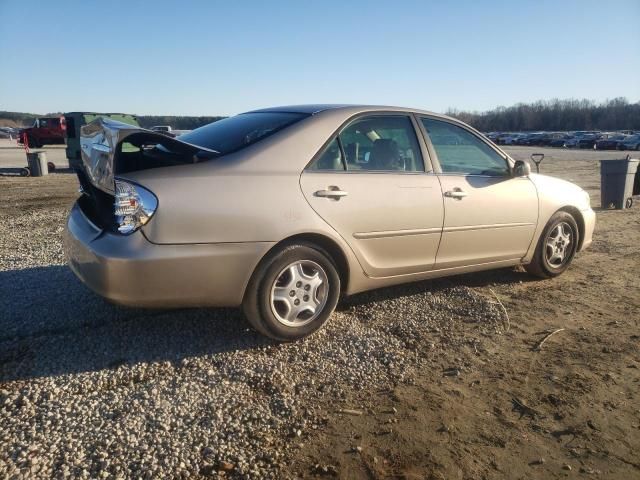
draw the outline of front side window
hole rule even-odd
[[[508,176],[510,171],[506,160],[479,138],[460,126],[443,121],[427,118],[421,118],[421,122],[426,130],[437,155],[443,173],[453,173],[467,175]]]
[[[368,170],[373,171],[418,172],[424,171],[424,166],[413,124],[408,116],[401,116],[386,115],[362,117],[349,124],[338,136],[344,152],[347,170],[351,171]]]
[[[180,140],[197,146],[217,151],[223,155],[243,148],[267,137],[307,117],[308,114],[285,112],[255,112],[242,114],[216,121],[180,136]]]

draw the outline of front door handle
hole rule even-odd
[[[325,190],[320,190],[315,192],[314,195],[318,197],[330,198],[335,200],[339,200],[339,199],[348,195],[348,192],[340,190],[340,188],[336,186],[330,186]]]
[[[469,195],[461,189],[459,188],[455,188],[452,190],[444,192],[444,196],[456,199],[461,199]]]

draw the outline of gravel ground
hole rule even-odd
[[[20,214],[0,214],[0,387],[0,478],[190,478],[222,476],[236,478],[281,478],[293,454],[327,422],[327,415],[356,404],[372,390],[412,384],[421,370],[430,367],[429,358],[454,346],[462,351],[452,375],[465,368],[465,352],[483,351],[486,338],[503,332],[505,325],[500,307],[492,300],[464,286],[432,288],[429,282],[360,295],[344,302],[324,330],[304,341],[281,345],[270,343],[247,328],[239,312],[232,309],[146,311],[112,306],[84,288],[64,265],[60,237],[67,209],[55,204]]]

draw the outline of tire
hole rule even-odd
[[[55,172],[56,168],[55,164],[52,162],[47,162],[48,172],[50,173]]]
[[[245,316],[252,327],[260,333],[278,341],[293,341],[310,335],[322,327],[336,307],[340,294],[340,278],[335,264],[329,255],[320,248],[310,243],[297,242],[285,246],[267,255],[256,268],[247,287],[242,305]],[[307,305],[308,309],[300,309],[300,305]],[[315,308],[315,314],[310,309]]]
[[[579,232],[575,218],[570,214],[563,211],[555,213],[548,222],[539,238],[534,255],[530,264],[525,265],[525,269],[532,275],[542,278],[550,278],[555,277],[563,273],[570,265],[575,255],[579,241]],[[560,260],[559,255],[563,251],[562,259]],[[563,234],[559,234],[559,226]],[[570,235],[569,241],[565,238]],[[566,246],[557,246],[561,243]]]

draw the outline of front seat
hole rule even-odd
[[[369,169],[374,170],[404,170],[403,161],[397,143],[391,139],[378,139],[374,141],[369,160]]]

